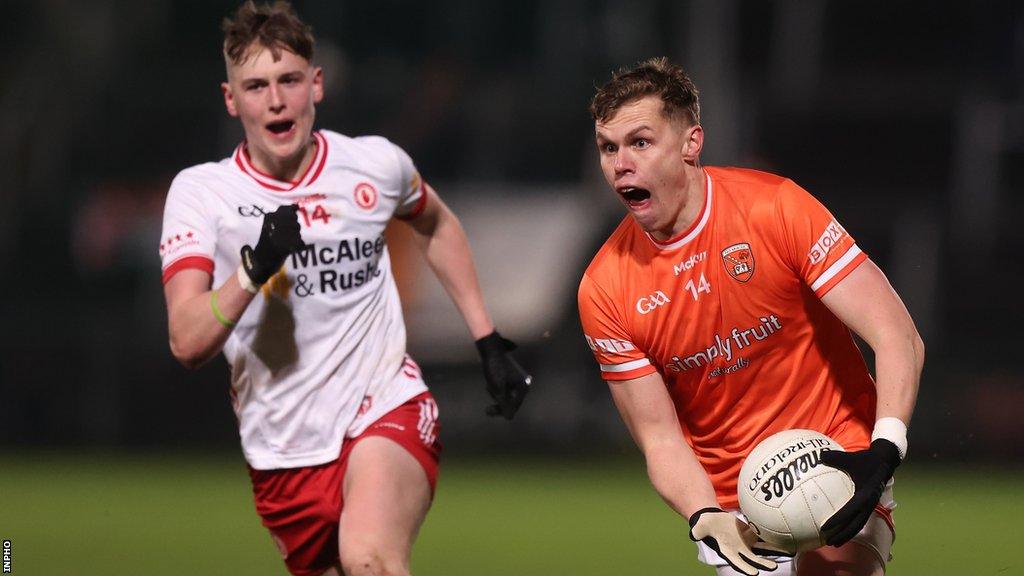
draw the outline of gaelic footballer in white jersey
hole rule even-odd
[[[391,217],[412,218],[424,208],[428,190],[406,152],[382,137],[351,138],[329,131],[314,132],[316,154],[307,171],[296,182],[282,182],[255,169],[241,144],[229,158],[188,168],[174,178],[166,203],[160,249],[164,284],[181,269],[196,268],[212,273],[214,285],[220,285],[236,272],[241,247],[259,237],[264,215],[284,205],[297,204],[302,237],[308,247],[288,255],[282,270],[269,280],[243,314],[222,349],[231,368],[232,397],[245,457],[253,468],[262,470],[322,464],[337,459],[344,438],[356,436],[377,419],[427,389],[414,362],[407,356],[404,321],[383,232]]]

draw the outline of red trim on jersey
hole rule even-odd
[[[309,186],[318,178],[326,164],[328,149],[327,139],[318,132],[313,132],[315,152],[314,158],[304,172],[298,179],[291,181],[282,181],[260,170],[253,164],[244,141],[236,148],[234,155],[235,162],[239,169],[263,187],[276,192],[288,192],[300,187]]]
[[[315,170],[311,172],[311,175],[307,182],[305,182],[304,186],[311,185],[319,176],[326,165],[328,146],[327,140],[318,132],[314,132],[314,137],[318,143],[318,150],[319,158],[314,158],[314,162],[310,166],[316,165],[317,166]]]
[[[421,185],[421,195],[413,209],[409,214],[397,215],[395,217],[401,220],[411,220],[419,216],[423,211],[426,205],[428,194],[427,192],[429,188],[425,181]]]
[[[278,182],[277,180],[265,176],[257,169],[252,164],[246,148],[246,144],[244,141],[236,148],[235,157],[236,164],[242,172],[249,176],[259,184],[264,187],[277,192],[284,192],[290,190],[290,187],[284,186],[280,186],[263,181],[261,178],[267,178],[273,182]]]
[[[163,271],[162,278],[162,283],[165,284],[177,273],[185,269],[196,269],[204,271],[212,275],[214,270],[214,261],[205,256],[193,255],[195,256],[186,256],[174,261]]]
[[[815,295],[820,299],[822,297],[844,279],[863,262],[867,259],[867,254],[862,252],[856,256],[841,270],[831,279],[815,291]]]

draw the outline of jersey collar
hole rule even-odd
[[[307,169],[296,181],[285,181],[277,179],[261,171],[252,164],[244,141],[236,147],[233,157],[235,163],[242,172],[265,188],[278,192],[286,192],[310,185],[318,178],[326,163],[328,148],[327,141],[320,132],[313,132],[315,151],[314,157]]]
[[[712,203],[713,185],[709,174],[705,169],[706,181],[706,188],[707,192],[702,209],[700,217],[685,231],[678,236],[662,242],[655,239],[648,234],[645,230],[644,233],[659,250],[667,251],[677,249],[687,244],[691,241],[702,231],[710,217]]]

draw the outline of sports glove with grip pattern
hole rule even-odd
[[[777,562],[759,555],[792,556],[792,552],[788,551],[781,547],[762,541],[749,526],[733,514],[719,508],[709,507],[696,511],[689,519],[690,529],[690,538],[694,541],[700,541],[714,550],[735,570],[749,576],[757,576],[759,570],[774,571],[777,567]]]
[[[822,453],[821,462],[826,465],[843,471],[849,474],[855,485],[854,494],[846,504],[832,515],[822,526],[822,532],[825,536],[827,544],[838,547],[849,541],[864,527],[879,501],[885,485],[892,476],[901,459],[897,446],[889,440],[882,438],[873,440],[868,449],[854,452],[847,452],[829,450]]]

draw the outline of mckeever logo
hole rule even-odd
[[[683,272],[688,271],[694,267],[697,264],[705,260],[707,253],[708,252],[704,251],[702,253],[690,255],[690,257],[675,265],[673,269],[676,276],[680,275]]]
[[[653,311],[658,307],[670,303],[671,301],[665,293],[661,291],[657,291],[653,294],[639,299],[636,304],[636,309],[641,315],[645,315]]]

